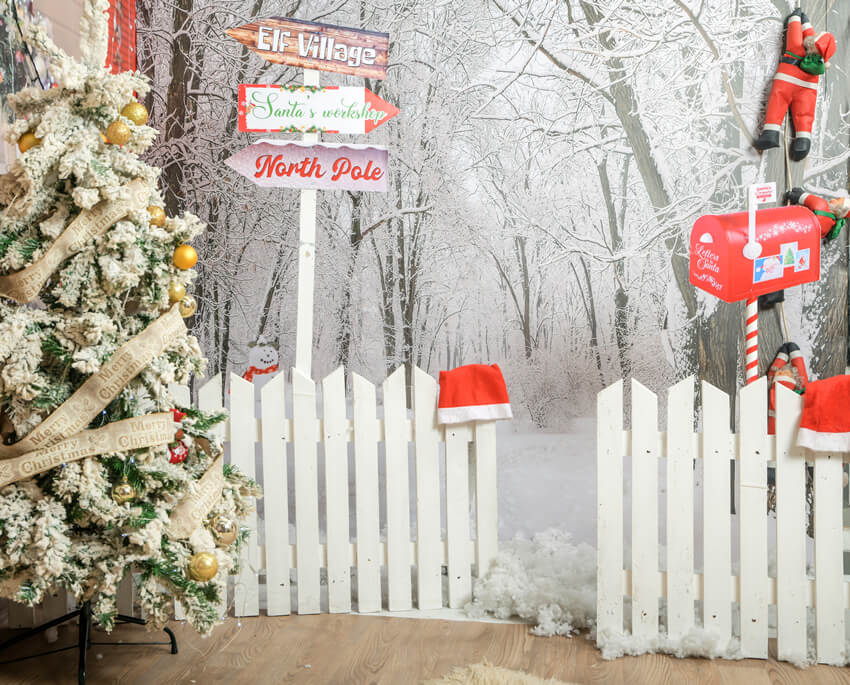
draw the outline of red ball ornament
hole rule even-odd
[[[187,415],[187,414],[173,407],[172,412],[174,422],[181,422]]]
[[[184,443],[180,442],[177,442],[169,445],[169,462],[173,464],[180,464],[188,457],[188,449]]]

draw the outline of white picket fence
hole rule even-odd
[[[623,430],[623,384],[619,381],[598,395],[598,561],[597,574],[598,644],[623,637],[628,632],[624,626],[625,598],[631,599],[631,634],[638,637],[680,639],[695,627],[703,627],[725,645],[735,635],[740,636],[740,649],[745,657],[768,658],[769,606],[775,606],[778,659],[796,661],[806,659],[808,612],[813,611],[817,662],[831,664],[845,663],[845,611],[848,607],[848,582],[843,569],[843,459],[846,455],[813,453],[795,446],[803,399],[789,390],[778,386],[776,436],[766,435],[767,393],[764,378],[740,391],[739,434],[730,432],[729,396],[702,382],[702,433],[694,433],[694,379],[688,379],[669,389],[667,433],[658,432],[657,396],[634,380],[631,387],[631,432]],[[808,564],[814,568],[813,578],[807,572],[806,461],[814,467],[814,552]],[[631,456],[631,566],[624,568],[624,457]],[[775,574],[769,572],[769,530],[773,524],[767,510],[767,467],[776,469],[776,515]],[[737,461],[737,516],[730,516],[730,460]],[[660,533],[666,533],[666,565],[659,564]],[[666,521],[659,521],[659,492],[666,492]],[[702,550],[695,548],[695,521],[701,534]],[[702,570],[695,566],[695,553],[702,552]],[[661,599],[666,599],[666,615],[659,616]],[[702,488],[695,488],[695,475],[701,474]],[[737,551],[732,552],[737,531]]]
[[[436,425],[437,380],[418,368],[414,370],[411,413],[407,409],[405,369],[401,367],[383,382],[380,403],[376,386],[356,374],[352,376],[353,398],[347,398],[344,371],[340,367],[318,384],[293,368],[290,385],[282,372],[260,388],[260,416],[256,416],[255,385],[231,374],[228,395],[229,420],[219,428],[229,450],[229,461],[262,484],[265,492],[259,511],[248,520],[251,538],[243,553],[242,570],[232,583],[229,604],[236,616],[283,615],[291,613],[404,611],[460,608],[471,599],[472,578],[478,569],[486,569],[498,551],[497,488],[495,423],[479,422],[446,427]],[[51,617],[46,609],[30,609],[9,603],[9,627],[25,627]],[[198,406],[208,411],[222,408],[221,376],[216,376],[199,389]],[[126,614],[132,605],[132,594],[127,590],[118,605]],[[188,403],[188,388],[176,390],[178,402]],[[354,488],[350,492],[349,453],[352,457]],[[296,581],[295,603],[291,602],[291,578]]]

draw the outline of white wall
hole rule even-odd
[[[49,20],[51,35],[57,45],[71,55],[76,57],[80,57],[79,40],[79,28],[82,11],[82,0],[34,0],[34,8]]]

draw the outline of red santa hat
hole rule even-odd
[[[850,452],[850,375],[842,375],[809,383],[805,393],[805,402],[797,440],[797,445],[817,451],[840,452]]]
[[[477,420],[481,421],[513,418],[505,382],[500,368],[496,365],[471,364],[459,367],[450,371],[441,371],[439,375],[439,397],[437,413],[437,424],[454,424]]]

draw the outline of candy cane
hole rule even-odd
[[[745,321],[746,319],[745,336],[745,347],[746,353],[745,360],[745,376],[747,385],[757,380],[759,375],[758,348],[758,297],[747,299]]]

